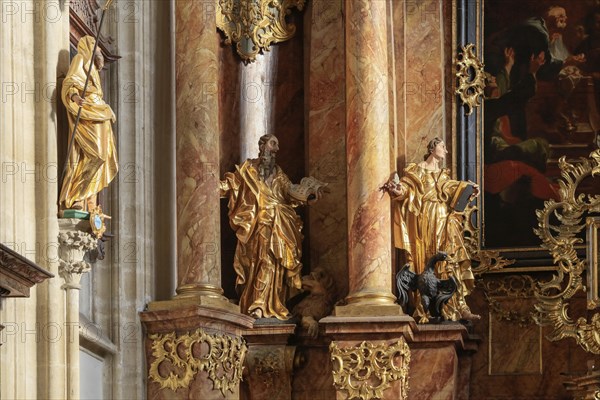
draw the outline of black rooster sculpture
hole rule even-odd
[[[411,271],[409,263],[403,266],[396,276],[396,281],[399,294],[398,301],[405,310],[409,300],[409,292],[417,290],[421,293],[421,301],[424,311],[429,314],[438,321],[443,320],[442,312],[442,307],[447,303],[456,291],[458,286],[454,277],[444,280],[440,280],[435,274],[435,264],[440,261],[444,261],[447,257],[447,253],[443,252],[439,252],[428,261],[425,271],[421,274],[417,274]],[[426,317],[421,319],[420,323],[429,322]]]

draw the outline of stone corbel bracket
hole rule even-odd
[[[227,398],[226,391],[233,392],[242,379],[243,363],[248,348],[242,338],[221,334],[210,334],[200,328],[192,332],[185,333],[179,335],[174,332],[166,333],[155,333],[150,335],[153,359],[150,365],[149,372],[149,379],[158,383],[162,389],[169,389],[175,391],[180,388],[188,388],[198,372],[202,370],[207,372],[209,378],[213,383],[213,390],[220,390],[223,396]],[[204,349],[201,354],[197,349]]]
[[[357,398],[362,400],[379,399],[384,398],[384,391],[389,388],[394,381],[401,380],[402,392],[402,399],[405,400],[409,389],[408,380],[410,357],[410,350],[404,338],[391,345],[385,343],[375,344],[363,341],[360,345],[353,347],[339,348],[335,341],[330,344],[330,351],[333,367],[334,384],[337,390],[347,392],[348,400]]]
[[[87,252],[97,247],[97,240],[90,233],[75,229],[61,230],[58,236],[59,250],[59,275],[66,281],[62,289],[80,289],[80,281],[82,274],[88,272],[91,268],[90,264],[84,259]]]
[[[296,25],[286,23],[286,18],[291,12],[292,7],[301,11],[304,7],[306,0],[217,0],[216,21],[217,27],[226,35],[225,44],[230,45],[235,43],[238,54],[246,62],[253,62],[260,51],[269,51],[270,44],[286,41],[293,37],[296,31]]]

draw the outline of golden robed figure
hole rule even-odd
[[[229,214],[230,224],[238,239],[234,260],[234,268],[237,274],[236,287],[240,296],[240,307],[242,312],[257,318],[267,318],[274,317],[281,320],[287,320],[292,316],[284,304],[294,290],[300,290],[302,285],[301,276],[301,262],[302,222],[293,208],[306,202],[312,203],[321,197],[324,184],[312,178],[303,178],[301,185],[294,185],[279,166],[275,164],[276,153],[279,149],[278,139],[273,135],[263,135],[259,141],[260,154],[258,159],[249,159],[240,166],[236,166],[236,171],[227,173],[224,180],[220,182],[220,194],[229,198]]]
[[[68,112],[70,135],[75,135],[60,195],[60,201],[68,209],[83,209],[86,200],[88,211],[92,210],[96,205],[97,194],[110,183],[117,174],[118,168],[114,137],[111,123],[116,121],[115,114],[109,105],[104,102],[99,72],[103,67],[104,61],[100,48],[96,48],[96,53],[92,54],[96,40],[90,36],[85,36],[79,40],[77,55],[72,59],[68,73],[63,83],[61,95],[62,100]],[[85,94],[83,91],[90,63],[93,63]],[[81,106],[81,113],[76,133],[73,131],[75,120]]]
[[[450,205],[461,185],[461,181],[452,180],[448,170],[440,167],[440,163],[447,154],[445,143],[440,138],[434,138],[428,145],[428,149],[424,161],[418,164],[410,164],[405,168],[403,177],[397,181],[391,180],[384,186],[392,197],[394,243],[396,248],[403,250],[415,273],[420,274],[424,271],[427,261],[441,250],[451,256],[450,262],[439,263],[435,274],[444,279],[449,275],[453,276],[459,285],[457,291],[443,310],[443,314],[446,319],[456,321],[460,319],[479,319],[479,316],[472,314],[464,298],[471,292],[474,285],[474,278],[468,253],[464,245],[462,230],[462,215],[453,211]],[[416,307],[413,316],[420,322],[427,322],[429,317],[418,299],[414,302]],[[474,197],[479,193],[479,187],[474,185]]]

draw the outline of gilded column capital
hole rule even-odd
[[[364,341],[357,346],[341,348],[333,341],[330,346],[330,351],[333,368],[334,385],[338,391],[346,391],[349,399],[357,398],[364,400],[384,398],[384,391],[392,386],[393,381],[401,380],[402,399],[407,399],[407,394],[409,389],[408,380],[410,357],[410,350],[405,340],[402,338],[393,344],[381,343],[376,344]]]

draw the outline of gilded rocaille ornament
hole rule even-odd
[[[535,323],[533,308],[528,312],[517,311],[504,308],[498,300],[498,297],[507,297],[513,299],[532,299],[535,295],[535,288],[536,282],[531,276],[525,275],[510,275],[499,278],[486,280],[484,279],[478,281],[477,286],[483,289],[484,294],[488,303],[490,312],[497,320],[514,323],[518,325],[522,328]]]
[[[471,115],[474,108],[479,106],[484,93],[485,84],[484,65],[477,57],[475,53],[475,46],[471,43],[463,47],[456,60],[456,76],[458,79],[458,84],[456,92],[460,97],[462,101],[467,108],[464,115]]]
[[[575,246],[583,244],[583,240],[576,236],[585,229],[585,215],[600,212],[600,196],[576,192],[583,179],[600,175],[600,150],[594,150],[588,159],[583,158],[575,163],[566,162],[563,156],[559,160],[562,178],[559,182],[559,201],[552,200],[546,201],[544,209],[536,212],[539,225],[535,231],[542,241],[542,246],[549,251],[558,267],[557,274],[548,282],[540,283],[536,295],[538,301],[536,305],[536,322],[540,325],[553,327],[547,339],[554,341],[569,337],[575,339],[585,351],[595,354],[600,354],[600,314],[596,313],[591,316],[591,321],[581,316],[574,322],[569,315],[569,301],[577,292],[587,290],[583,284],[582,274],[587,270],[587,262],[579,258]]]
[[[347,399],[353,399],[358,398],[362,400],[379,399],[383,398],[385,390],[389,388],[394,381],[401,380],[402,390],[402,399],[406,399],[409,388],[408,379],[410,356],[410,349],[403,338],[391,345],[385,343],[375,344],[364,341],[356,347],[340,348],[334,341],[330,345],[330,351],[333,369],[334,384],[338,390],[347,392]]]
[[[291,12],[292,7],[302,11],[306,0],[217,0],[217,9],[216,13],[217,27],[224,32],[226,37],[225,44],[229,45],[235,43],[238,54],[245,62],[253,62],[260,51],[268,51],[271,44],[288,40],[293,37],[296,31],[296,25],[286,23],[286,18]]]
[[[150,380],[158,383],[162,389],[167,388],[174,391],[180,388],[188,388],[197,373],[202,370],[208,373],[208,377],[213,383],[213,390],[220,390],[225,398],[227,391],[232,392],[242,379],[243,363],[247,351],[247,347],[243,339],[222,334],[210,334],[200,328],[191,333],[178,335],[174,332],[166,333],[155,333],[148,336],[152,343],[152,355],[153,359],[149,369],[149,376]]]
[[[464,212],[463,227],[463,235],[465,247],[473,264],[472,271],[476,277],[488,272],[499,270],[516,262],[514,259],[506,259],[500,255],[500,251],[481,249],[479,229],[474,223],[478,209],[477,205],[473,204],[467,206]]]

